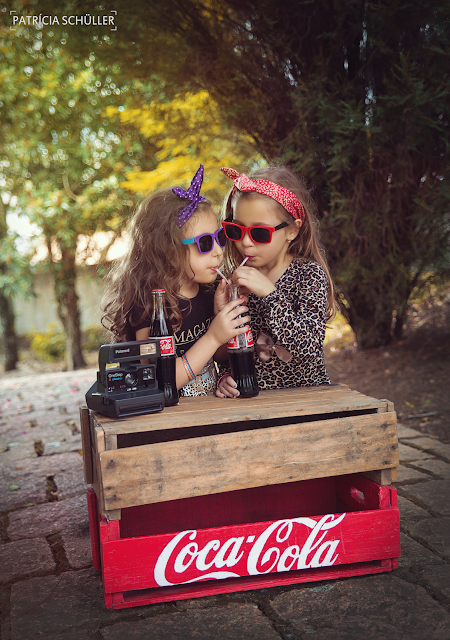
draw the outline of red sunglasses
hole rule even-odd
[[[258,226],[246,227],[233,222],[224,221],[222,224],[226,237],[233,241],[238,241],[242,239],[247,231],[253,243],[262,244],[266,244],[271,242],[273,232],[283,228],[289,226],[287,222],[283,222],[276,227],[262,226]]]

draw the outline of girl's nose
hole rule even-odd
[[[252,239],[251,238],[248,231],[245,231],[244,235],[241,241],[245,246],[251,246],[254,244]]]
[[[216,257],[223,256],[223,250],[221,246],[215,240],[214,245],[212,251],[213,256],[218,256]]]

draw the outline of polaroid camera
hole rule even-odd
[[[99,370],[97,374],[97,380],[86,394],[86,403],[89,408],[108,417],[119,418],[162,411],[164,407],[164,394],[158,387],[156,372],[157,359],[160,355],[159,341],[152,339],[131,342],[102,345],[99,350]],[[148,364],[142,364],[141,359],[147,360]],[[115,366],[106,367],[114,362]]]

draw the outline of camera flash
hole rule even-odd
[[[156,353],[156,343],[152,343],[140,345],[140,355],[155,355]]]

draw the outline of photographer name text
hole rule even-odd
[[[64,25],[77,26],[108,26],[117,28],[114,23],[116,11],[113,11],[107,14],[97,15],[84,14],[80,16],[70,15],[64,15],[60,17],[48,15],[32,15],[20,16],[11,11],[12,23],[10,29],[14,30],[19,26],[35,26],[42,29],[42,26]]]

